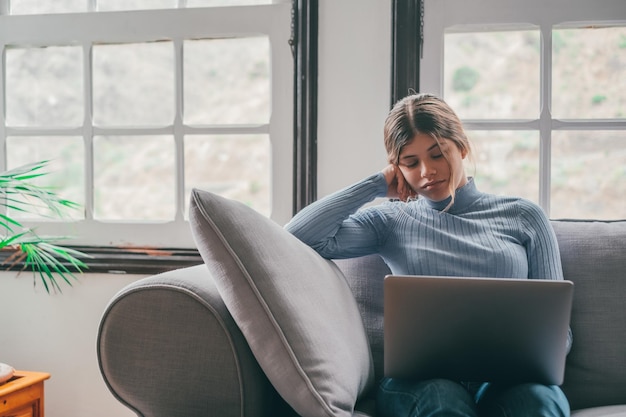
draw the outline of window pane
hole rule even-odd
[[[523,197],[538,203],[539,187],[539,133],[535,131],[467,131],[474,148],[474,156],[475,170],[470,160],[467,171],[470,176],[475,171],[477,185],[481,191],[496,194]]]
[[[264,215],[269,216],[271,211],[270,201],[271,183],[271,147],[268,135],[215,135],[209,136],[201,135],[185,137],[185,202],[189,201],[191,188],[198,188],[207,190],[231,199],[235,199],[248,205]]]
[[[101,126],[154,125],[165,125],[172,124],[174,119],[174,52],[172,41],[146,43],[105,45],[97,45],[93,47],[93,67],[94,123]]]
[[[551,214],[554,218],[626,219],[626,131],[555,131],[552,138],[552,182]]]
[[[24,165],[46,160],[50,161],[46,167],[39,172],[46,172],[44,176],[31,180],[32,183],[43,187],[48,187],[59,196],[84,206],[84,150],[82,137],[8,137],[6,143],[8,167],[12,169]],[[9,215],[19,218],[25,218],[43,220],[49,220],[52,213],[46,209],[37,209],[27,213],[11,211]],[[64,211],[68,219],[79,219],[84,218],[84,210],[77,210],[69,209]],[[35,213],[39,215],[31,215]]]
[[[63,46],[54,46],[43,48],[30,48],[8,47],[6,51],[6,111],[7,125],[12,126],[33,127],[40,126],[80,126],[83,121],[83,70],[82,51],[81,47]]]
[[[176,8],[178,1],[176,0],[97,0],[97,11],[109,11],[132,10],[139,10],[162,9]]]
[[[552,113],[555,118],[582,118],[586,119],[601,118],[626,118],[626,27],[563,29],[554,30],[552,39],[553,73]]]
[[[175,152],[174,141],[171,136],[99,136],[94,138],[94,181],[95,185],[94,208],[94,217],[103,220],[145,220],[149,221],[172,220],[175,214]]]
[[[36,14],[57,13],[80,12],[87,11],[88,4],[89,2],[85,0],[53,0],[10,0],[10,13],[15,15],[20,14]]]
[[[220,39],[184,41],[184,121],[189,124],[262,124],[269,123],[270,110],[269,41],[267,37],[256,37],[252,38]]]
[[[539,117],[540,107],[539,91],[540,77],[540,35],[538,30],[522,30],[518,31],[467,33],[445,33],[444,62],[444,98],[455,110],[461,118],[480,119],[535,119]]]

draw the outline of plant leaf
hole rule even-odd
[[[16,231],[12,228],[17,227],[22,228],[21,223],[7,214],[0,213],[0,227],[5,229],[9,234],[0,240],[0,249],[12,246],[17,250],[2,263],[11,263],[9,268],[23,260],[25,269],[30,267],[33,271],[33,277],[39,277],[45,288],[46,292],[57,291],[62,292],[57,280],[58,276],[71,286],[73,280],[77,280],[72,271],[81,272],[89,267],[80,258],[89,257],[79,251],[59,246],[53,243],[68,238],[61,236],[40,236],[32,229]],[[50,163],[49,159],[25,165],[0,173],[0,207],[17,212],[30,213],[40,209],[48,210],[46,217],[64,217],[64,211],[68,209],[78,209],[81,205],[58,196],[51,188],[29,182],[48,174],[44,169]]]

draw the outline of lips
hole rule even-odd
[[[434,180],[436,181],[431,181],[425,184],[425,185],[421,188],[426,190],[431,189],[445,182],[445,180]]]

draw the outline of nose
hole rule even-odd
[[[421,176],[424,178],[429,178],[433,177],[436,173],[436,169],[435,168],[432,164],[428,164],[424,162],[422,163]]]

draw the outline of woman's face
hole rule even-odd
[[[440,139],[441,148],[434,138],[426,134],[417,134],[409,144],[404,146],[400,154],[398,166],[407,182],[417,194],[434,201],[442,201],[450,196],[450,185],[456,190],[467,183],[467,178],[464,173],[463,160],[466,156],[466,152],[462,152],[455,143],[447,139]]]

